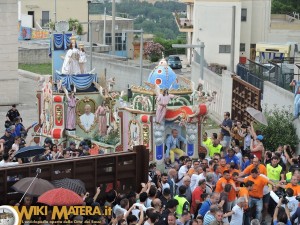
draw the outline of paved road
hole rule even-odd
[[[34,80],[20,76],[19,83],[20,81],[20,103],[17,107],[23,119],[23,124],[26,128],[27,127],[38,121],[37,105],[36,104],[37,100],[36,96],[37,82]],[[6,115],[7,111],[12,107],[10,106],[0,106],[0,123],[2,123],[0,126],[0,135],[4,134],[4,123],[6,119]]]

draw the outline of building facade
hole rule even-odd
[[[300,20],[287,15],[271,15],[271,0],[179,0],[187,4],[187,20],[175,18],[181,32],[188,32],[187,39],[187,43],[191,43],[197,45],[204,41],[205,47],[205,59],[208,65],[217,64],[224,68],[234,71],[241,58],[255,59],[255,51],[256,43],[262,42],[273,43],[300,42]],[[186,21],[190,21],[192,29],[188,29],[189,27]]]
[[[133,38],[135,34],[130,32],[122,32],[124,31],[133,30],[133,20],[131,19],[116,17],[115,22],[115,55],[131,58],[133,58],[134,47],[133,46]],[[108,15],[104,16],[105,15],[90,15],[90,19],[93,23],[92,26],[92,42],[101,44],[106,45],[111,45],[112,43],[111,35],[112,31],[112,17]]]
[[[52,20],[52,22],[59,21],[66,21],[70,19],[70,18],[74,19],[78,19],[79,22],[88,22],[88,5],[87,1],[81,0],[55,0],[51,1],[47,0],[19,0],[19,7],[22,15],[24,16],[28,15],[32,16],[32,28],[35,28],[39,26],[43,27]],[[87,32],[87,25],[84,25],[84,32]]]
[[[0,1],[0,26],[2,29],[0,36],[0,93],[1,96],[0,101],[0,105],[19,104],[19,89],[18,66],[18,25],[17,21],[18,17],[18,13],[17,0],[6,0],[4,1]]]

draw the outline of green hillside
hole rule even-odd
[[[187,10],[185,4],[172,1],[156,2],[155,4],[151,4],[147,2],[142,2],[131,0],[126,0],[121,3],[116,3],[116,15],[119,16],[134,19],[134,29],[143,29],[147,33],[154,34],[158,36],[162,37],[166,39],[175,39],[179,36],[182,37],[182,33],[180,33],[176,24],[175,19],[171,12],[179,12]],[[103,4],[90,4],[90,14],[103,14],[104,10],[104,7],[106,7],[107,13],[111,15],[111,8],[112,4],[107,2]]]

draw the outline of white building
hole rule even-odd
[[[183,19],[176,18],[177,23],[181,32],[187,32],[187,43],[197,45],[204,41],[205,47],[205,61],[209,64],[218,64],[226,66],[230,71],[233,64],[233,71],[241,57],[255,59],[255,45],[259,42],[277,42],[281,43],[292,42],[296,42],[300,43],[300,19],[285,15],[271,15],[271,0],[179,0],[187,4],[187,18]],[[234,55],[231,56],[232,49],[234,49]],[[232,64],[232,58],[234,61]]]

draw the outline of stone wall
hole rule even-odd
[[[17,0],[0,0],[0,31],[1,29],[0,38],[0,94],[1,96],[0,101],[0,105],[8,105],[12,104],[19,103],[19,91],[18,66],[18,11]]]
[[[127,90],[128,86],[135,85],[140,85],[141,81],[140,71],[140,67],[131,64],[126,61],[116,61],[110,58],[98,57],[94,56],[96,57],[93,57],[93,68],[95,68],[95,72],[100,76],[105,73],[104,72],[106,68],[106,72],[107,78],[114,77],[116,78],[116,82],[115,89],[118,90]],[[143,82],[147,81],[148,77],[152,70],[145,68],[143,68]],[[87,62],[87,66],[89,65]]]
[[[223,71],[222,77],[206,68],[204,68],[204,91],[216,91],[217,93],[215,103],[209,106],[209,113],[211,117],[215,120],[219,122],[223,119],[223,115],[225,111],[231,112],[232,86],[232,82],[231,73],[228,71]],[[199,81],[200,75],[200,67],[198,63],[192,62],[192,79],[196,87],[197,87]]]
[[[49,54],[49,50],[47,49],[29,49],[19,48],[18,52],[19,62],[19,63],[26,64],[36,64],[51,63],[51,59],[48,54]]]

